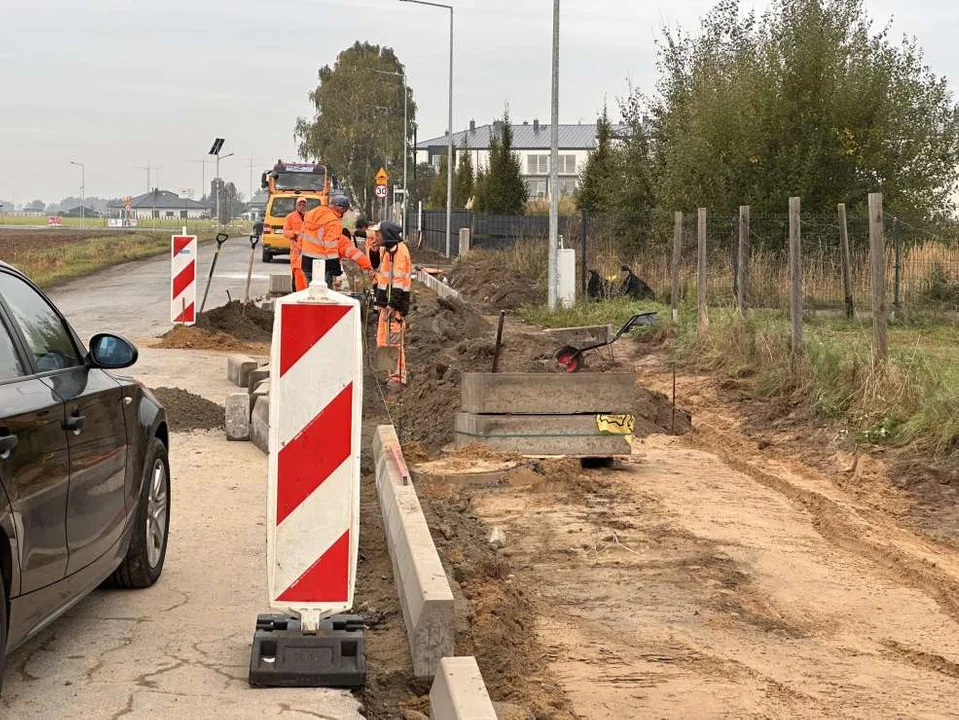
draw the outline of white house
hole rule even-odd
[[[198,219],[210,216],[210,209],[207,205],[186,197],[182,197],[170,191],[156,189],[132,198],[129,213],[125,213],[125,204],[122,200],[110,202],[107,207],[109,217],[126,217],[140,219]]]
[[[531,123],[511,124],[513,139],[513,151],[519,156],[522,175],[529,191],[529,198],[545,198],[549,196],[550,154],[551,126],[535,120]],[[577,187],[579,174],[589,155],[597,146],[597,124],[559,124],[559,189],[561,194],[571,195]],[[471,154],[474,168],[488,167],[490,139],[493,133],[502,130],[502,122],[478,126],[471,120],[468,130],[454,133],[453,140],[457,155],[467,148]],[[416,147],[416,163],[430,163],[437,170],[447,151],[447,134],[419,142]],[[613,137],[623,137],[628,129],[626,125],[613,124]]]

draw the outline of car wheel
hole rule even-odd
[[[154,438],[148,450],[144,464],[142,488],[134,522],[133,535],[126,557],[110,578],[112,586],[123,588],[144,588],[153,585],[161,574],[167,546],[170,514],[170,476],[167,447],[159,440]]]
[[[262,263],[272,263],[273,255],[265,246],[262,250]]]

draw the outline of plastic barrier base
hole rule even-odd
[[[301,631],[299,618],[284,614],[258,614],[252,645],[249,684],[254,687],[306,687],[359,688],[365,686],[366,676],[365,653],[365,636],[362,618],[355,615],[338,615],[322,620],[318,634],[308,635]]]

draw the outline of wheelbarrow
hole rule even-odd
[[[657,312],[645,312],[631,316],[611,339],[579,348],[567,345],[556,351],[554,357],[567,373],[574,373],[580,370],[584,365],[584,356],[587,352],[610,345],[616,341],[625,334],[637,327],[657,324]]]

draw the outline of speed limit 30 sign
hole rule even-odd
[[[375,197],[378,199],[385,199],[388,194],[388,187],[385,185],[376,185],[375,188]]]

